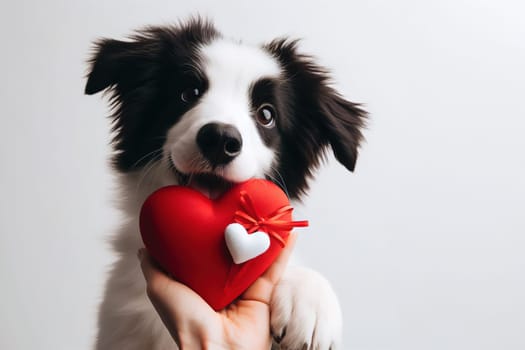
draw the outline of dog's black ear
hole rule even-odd
[[[131,41],[124,41],[108,39],[103,39],[96,42],[94,48],[95,53],[90,61],[91,67],[85,89],[85,93],[89,95],[94,94],[112,86],[118,86],[120,91],[133,87],[134,82],[140,82],[144,77],[141,76],[147,73],[147,64],[152,62],[159,49],[158,44],[151,38],[144,37],[142,38],[136,37]]]
[[[332,88],[323,84],[320,89],[319,94],[319,110],[320,114],[318,117],[333,151],[336,159],[350,171],[354,171],[358,153],[358,148],[363,138],[361,130],[364,125],[364,121],[366,117],[366,112],[357,104],[346,100],[342,97]]]
[[[275,40],[264,47],[280,61],[286,73],[288,82],[292,85],[291,89],[294,93],[296,102],[295,108],[296,114],[300,116],[303,126],[307,129],[310,136],[302,147],[310,155],[315,154],[315,150],[322,146],[330,145],[337,160],[349,170],[353,172],[357,158],[359,144],[364,139],[361,131],[365,124],[367,114],[359,104],[351,102],[343,98],[331,85],[330,78],[327,70],[316,64],[311,56],[298,53],[297,46],[298,41],[284,38]],[[309,165],[317,166],[317,160],[312,160]],[[313,159],[308,155],[307,159]]]
[[[131,51],[131,43],[116,40],[104,39],[95,43],[95,56],[90,60],[91,64],[91,67],[85,89],[85,93],[89,95],[99,92],[115,84],[121,74],[125,59],[127,53]]]

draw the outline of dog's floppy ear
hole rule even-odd
[[[321,146],[330,145],[337,160],[345,166],[350,171],[354,170],[357,157],[359,144],[364,139],[361,130],[364,126],[367,114],[358,104],[346,100],[330,85],[330,78],[327,70],[315,63],[313,57],[296,52],[298,40],[290,40],[284,38],[271,41],[265,48],[279,60],[287,76],[287,81],[291,84],[297,101],[295,106],[296,114],[301,116],[301,121],[310,134],[308,142],[302,145],[304,152],[311,155]],[[309,165],[317,166],[317,161],[313,160]],[[308,156],[304,158],[312,159]]]
[[[324,85],[320,87],[319,96],[319,113],[318,117],[321,124],[324,128],[324,132],[333,150],[336,159],[350,171],[354,171],[357,158],[359,145],[363,138],[361,131],[366,117],[366,112],[355,103],[346,100],[342,97],[331,87]]]
[[[131,43],[116,40],[104,39],[95,43],[95,56],[90,60],[91,64],[91,67],[85,89],[85,93],[89,95],[102,91],[112,85],[116,84],[122,70],[125,61],[126,53],[131,52]]]
[[[117,86],[121,92],[132,88],[137,84],[144,80],[146,74],[148,74],[148,64],[157,57],[157,53],[160,49],[158,43],[151,38],[137,36],[131,41],[124,41],[109,39],[103,39],[96,42],[94,48],[95,53],[90,61],[91,67],[85,89],[85,93],[89,95],[94,94],[112,86]]]

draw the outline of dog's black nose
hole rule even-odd
[[[210,123],[203,126],[198,132],[196,140],[201,151],[205,158],[214,166],[223,165],[228,163],[241,153],[242,145],[242,138],[237,128],[230,124],[216,123]]]

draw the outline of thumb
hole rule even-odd
[[[240,300],[254,300],[269,304],[274,287],[279,281],[286,268],[287,265],[297,238],[297,234],[295,232],[291,232],[288,238],[286,245],[280,255],[273,263],[243,294],[240,298]]]

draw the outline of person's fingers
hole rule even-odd
[[[193,297],[194,292],[189,288],[181,283],[174,280],[158,268],[158,267],[149,254],[146,249],[143,248],[138,251],[138,256],[141,263],[141,267],[147,284],[148,297],[156,299],[151,301],[157,301],[165,299],[169,299],[174,300],[178,298],[186,298],[190,296]]]
[[[177,343],[180,344],[181,339],[180,332],[186,330],[198,329],[204,325],[210,323],[217,322],[216,314],[210,306],[196,293],[192,289],[181,283],[171,278],[158,268],[154,261],[145,249],[142,249],[137,253],[141,263],[141,267],[147,284],[146,290],[149,298],[167,328],[170,332]]]
[[[240,300],[249,300],[258,301],[269,304],[272,293],[275,286],[279,281],[287,265],[297,238],[297,233],[292,232],[289,237],[285,247],[279,256],[263,275],[262,275],[244,292],[240,298]]]
[[[137,253],[140,261],[140,265],[146,282],[146,291],[149,298],[156,307],[161,306],[169,299],[169,294],[173,293],[178,288],[177,283],[170,278],[156,266],[156,264],[150,256],[146,249],[142,248]]]
[[[145,279],[147,283],[159,272],[153,265],[153,263],[150,258],[148,253],[145,248],[142,248],[138,250],[137,255],[140,261],[140,265]]]
[[[291,232],[288,239],[287,243],[280,255],[270,267],[262,276],[263,277],[267,278],[275,284],[279,281],[287,266],[295,245],[297,237],[297,233]]]
[[[152,301],[157,301],[166,298],[166,294],[177,288],[179,283],[173,280],[157,267],[155,263],[145,248],[141,248],[137,254],[139,258],[142,271],[146,282],[148,295]]]

